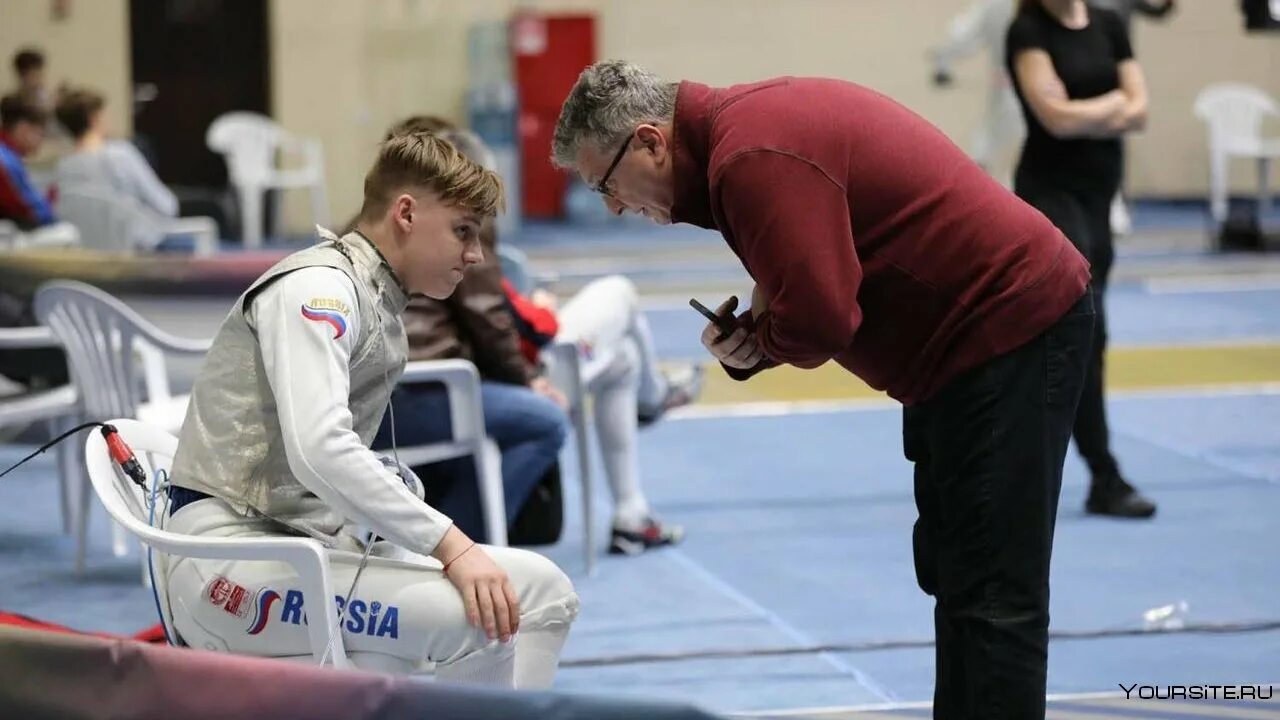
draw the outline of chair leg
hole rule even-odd
[[[1257,159],[1258,167],[1258,211],[1261,219],[1271,212],[1271,197],[1269,189],[1269,178],[1270,158],[1266,157],[1261,157]]]
[[[126,530],[118,523],[111,521],[112,545],[112,549],[114,557],[123,557],[129,554],[130,537]]]
[[[60,506],[63,534],[67,535],[72,533],[76,525],[76,515],[74,504],[76,449],[74,441],[68,440],[58,445],[56,456],[57,460]],[[51,437],[55,437],[65,430],[66,420],[61,418],[48,421],[47,425]]]
[[[581,487],[582,517],[584,538],[584,565],[587,576],[591,577],[595,572],[596,552],[595,529],[592,515],[593,501],[588,429],[586,423],[586,411],[581,400],[571,412],[571,419],[574,428],[579,480]]]
[[[477,465],[477,475],[489,545],[504,547],[508,545],[504,492],[501,468],[501,456],[499,448],[492,440],[486,438],[481,441],[481,446],[474,455]]]
[[[76,574],[82,574],[86,565],[89,525],[89,518],[93,511],[92,498],[92,488],[91,483],[84,472],[77,472],[76,477],[79,489],[78,526],[76,531],[75,568]]]
[[[322,180],[320,183],[312,186],[310,190],[310,195],[313,219],[314,223],[321,226],[327,227],[329,223],[328,205],[325,188]]]
[[[263,189],[256,187],[240,187],[239,192],[240,206],[242,225],[242,246],[247,249],[255,249],[261,247],[263,243],[262,233],[263,215]]]
[[[1213,152],[1210,159],[1210,209],[1212,217],[1219,226],[1226,220],[1228,212],[1228,189],[1227,185],[1228,159],[1225,153]]]

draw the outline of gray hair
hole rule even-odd
[[[487,170],[497,172],[497,161],[494,152],[476,133],[466,129],[445,129],[434,133],[440,138],[450,143],[464,156]]]
[[[678,84],[665,81],[655,74],[636,64],[617,60],[607,60],[595,63],[582,72],[564,103],[554,131],[552,163],[561,168],[573,168],[576,164],[577,153],[584,144],[589,144],[600,150],[617,144],[640,124],[669,122],[673,117]]]

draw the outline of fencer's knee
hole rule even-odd
[[[610,275],[596,281],[620,302],[625,304],[629,308],[637,308],[639,303],[639,295],[634,283],[627,277],[620,275]]]
[[[518,582],[526,586],[516,588],[521,600],[521,630],[536,630],[559,626],[567,629],[579,613],[580,601],[570,579],[557,565],[542,555],[526,551],[515,551],[521,553]]]

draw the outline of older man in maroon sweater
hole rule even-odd
[[[555,133],[554,161],[598,189],[610,211],[641,213],[660,223],[683,222],[719,230],[756,283],[750,309],[735,318],[737,330],[725,338],[709,324],[701,340],[737,380],[782,363],[811,369],[831,360],[904,404],[904,453],[915,465],[915,493],[919,514],[913,535],[918,583],[936,599],[937,668],[935,718],[1031,718],[1044,716],[1050,553],[1064,457],[1082,382],[1093,320],[1088,265],[1067,239],[1043,216],[997,184],[937,129],[899,104],[867,88],[837,80],[788,78],[717,89],[693,82],[667,83],[634,64],[608,60],[585,70],[565,102]],[[718,312],[733,313],[732,298]]]

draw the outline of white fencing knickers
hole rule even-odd
[[[362,555],[356,551],[330,550],[333,585],[339,610],[346,609],[341,625],[346,650],[358,666],[395,672],[432,671],[440,680],[543,689],[551,684],[570,625],[580,605],[570,581],[560,569],[541,555],[516,549],[480,546],[508,575],[521,606],[520,628],[513,642],[489,641],[483,630],[468,624],[461,595],[442,572],[440,562],[382,542],[375,545],[352,598],[346,597]],[[199,559],[175,557],[168,558],[168,591],[175,629],[191,647],[267,657],[311,657],[306,625],[306,602],[292,566],[282,562]],[[240,517],[219,499],[204,499],[185,506],[170,519],[166,529],[183,534],[207,537],[248,537],[279,536],[277,523]]]
[[[613,526],[631,530],[641,529],[650,514],[650,507],[640,485],[637,408],[659,404],[667,391],[667,382],[659,369],[651,331],[639,306],[639,295],[631,281],[621,276],[609,276],[591,282],[571,298],[559,313],[560,329],[555,340],[577,345],[583,382],[594,399],[594,421],[600,452],[615,505]]]

